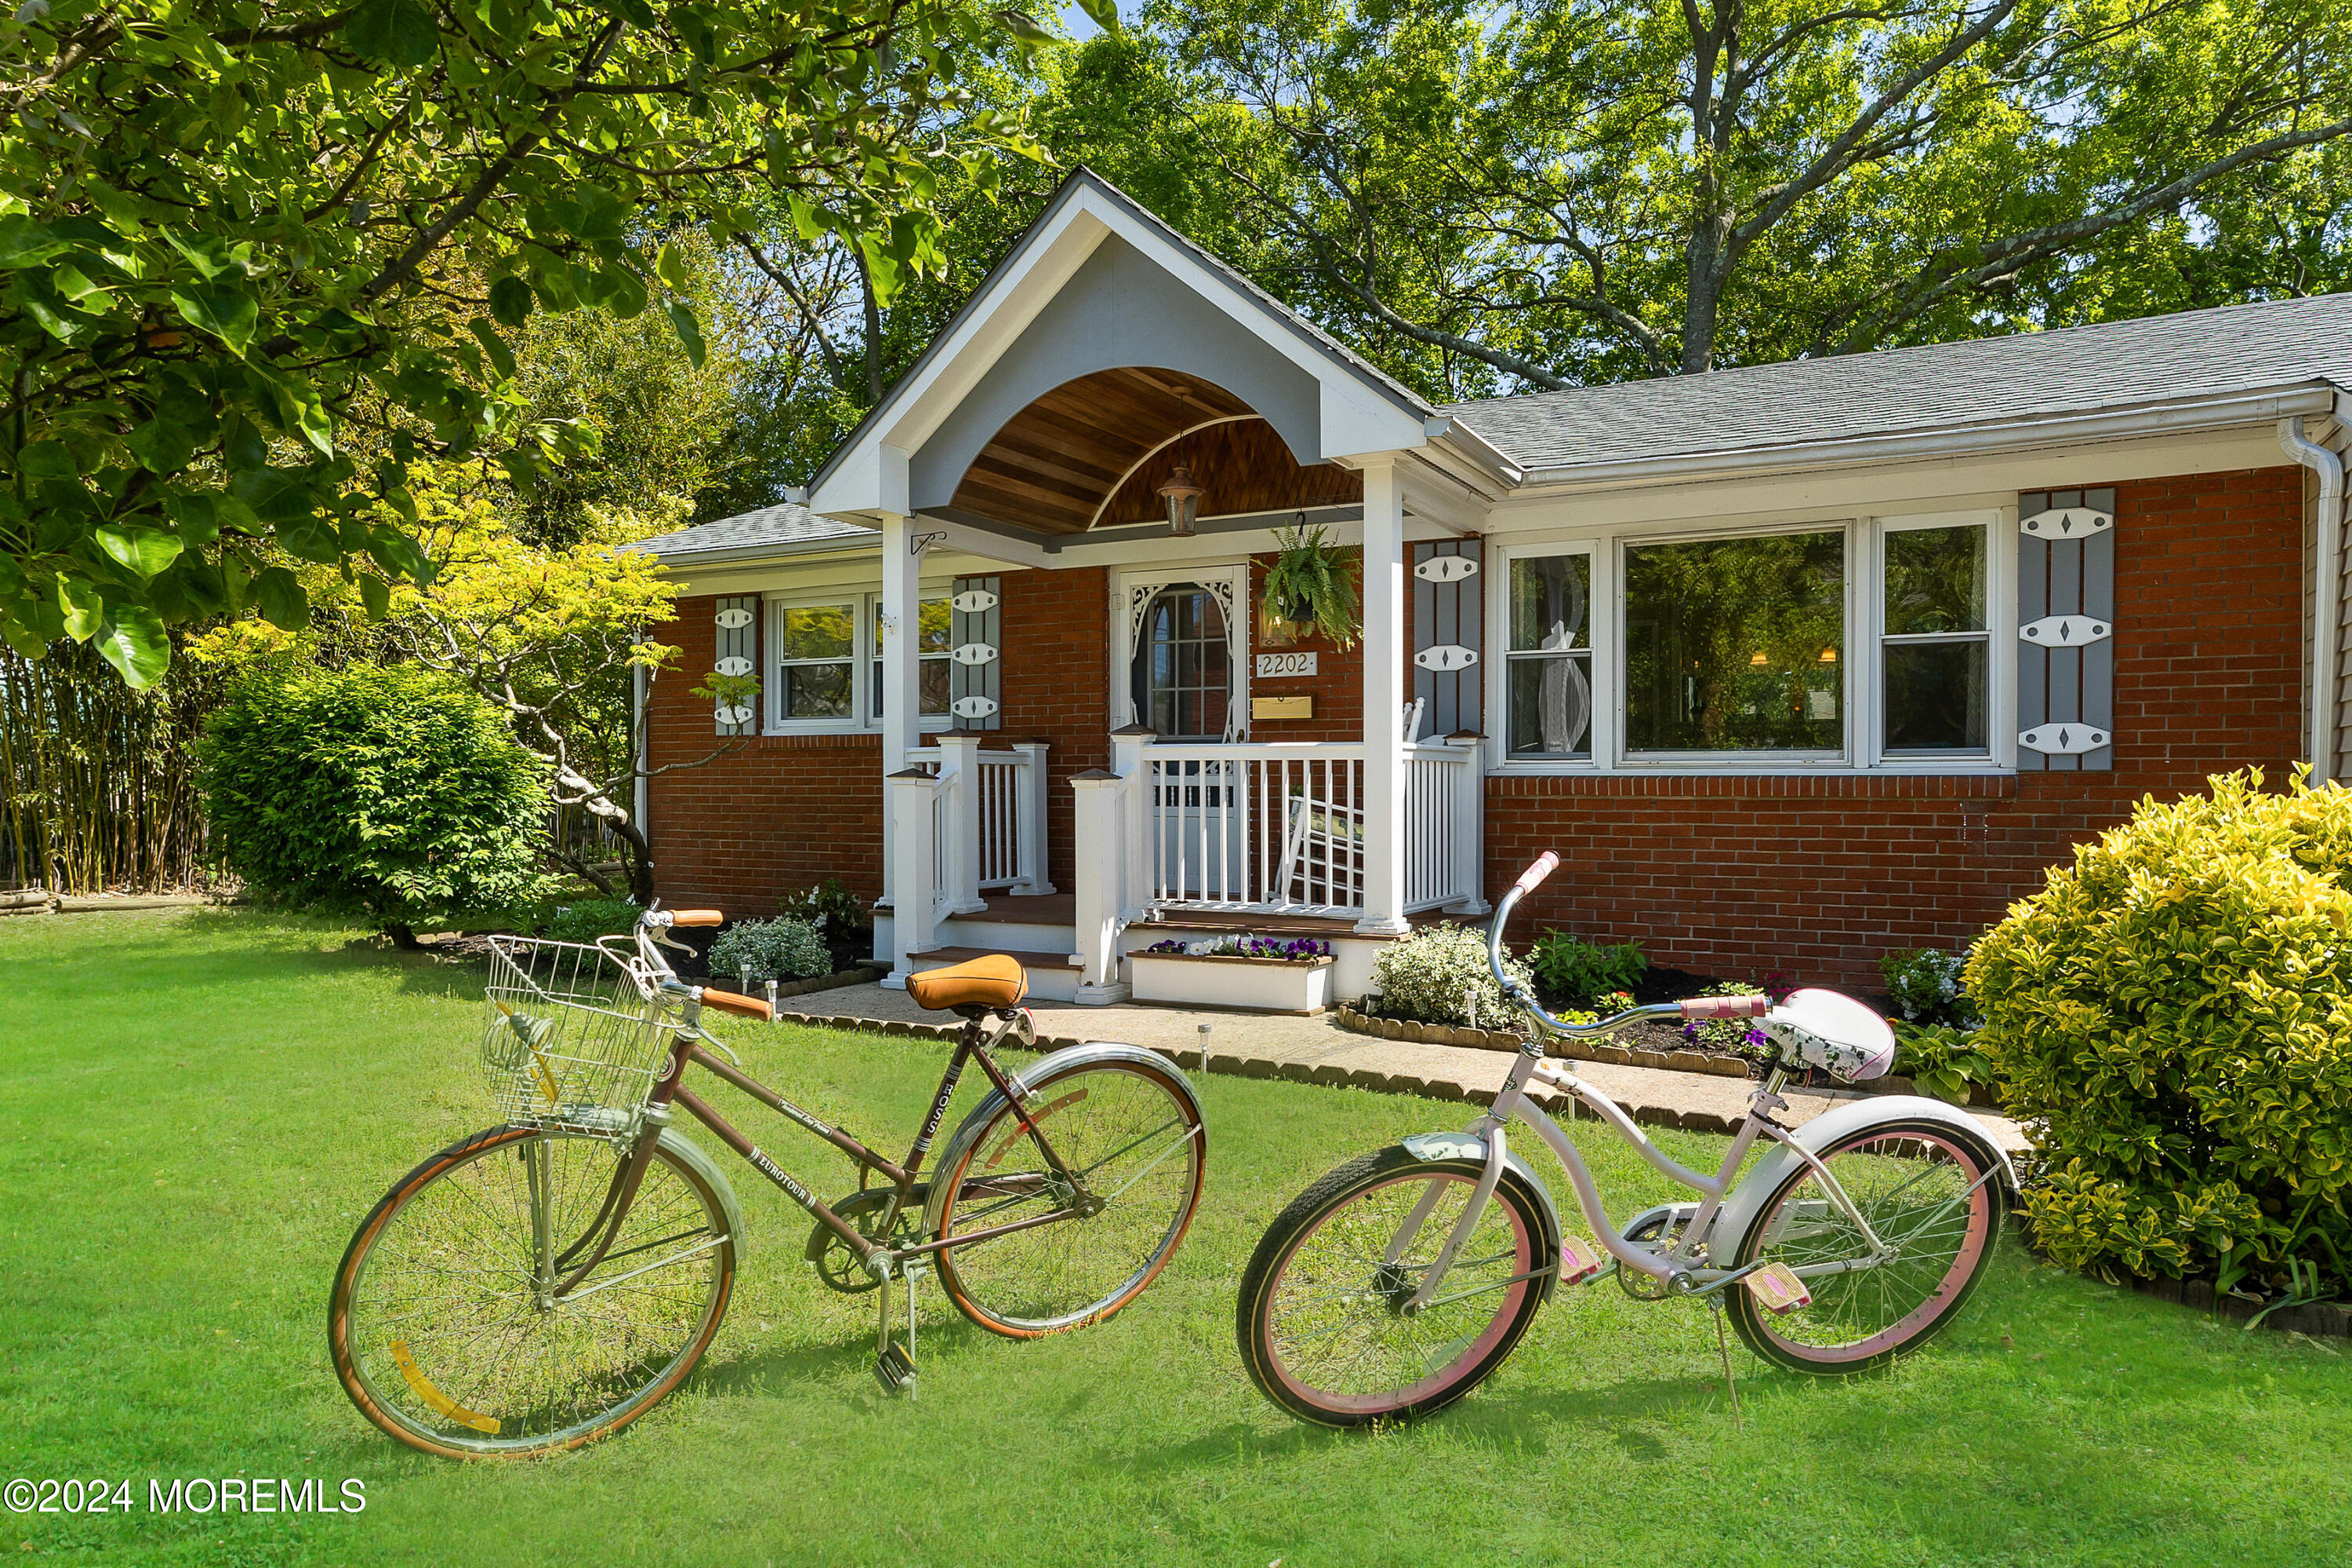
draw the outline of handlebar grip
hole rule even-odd
[[[715,910],[684,910],[671,911],[671,926],[676,927],[716,927],[724,923],[725,917],[721,911]]]
[[[766,1021],[772,1021],[772,1014],[769,1003],[736,994],[706,988],[700,992],[700,1000],[706,1005]]]
[[[1514,885],[1514,891],[1521,896],[1530,892],[1558,868],[1559,861],[1557,852],[1547,851],[1524,870]]]
[[[1686,1021],[1695,1021],[1765,1016],[1772,1005],[1769,996],[1759,994],[1735,996],[1715,996],[1685,999],[1680,1003],[1681,1016]]]

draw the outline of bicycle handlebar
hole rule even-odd
[[[669,911],[669,924],[673,927],[718,927],[725,921],[723,912],[717,910],[703,909]]]
[[[1760,994],[1731,996],[1711,996],[1685,999],[1679,1004],[1682,1017],[1686,1021],[1697,1021],[1764,1016],[1771,1010],[1772,1003],[1769,996]]]
[[[706,1005],[766,1021],[773,1021],[771,1005],[764,1001],[728,992],[705,988],[700,991],[700,1001]]]

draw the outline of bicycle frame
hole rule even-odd
[[[1009,1031],[1018,1013],[999,1014],[995,1033],[984,1040],[982,1016],[968,1014],[954,1052],[904,1162],[894,1162],[845,1131],[833,1126],[706,1048],[700,1026],[701,989],[678,982],[654,948],[649,927],[641,925],[637,937],[640,952],[665,975],[663,990],[684,998],[683,1014],[671,1043],[668,1064],[648,1098],[635,1146],[615,1172],[600,1209],[577,1238],[559,1253],[534,1201],[534,1239],[541,1263],[541,1288],[557,1300],[567,1299],[606,1257],[627,1215],[674,1105],[681,1107],[851,1249],[870,1274],[882,1280],[912,1259],[1089,1214],[1092,1195],[1053,1148],[1019,1091],[987,1048]],[[872,1242],[683,1082],[688,1066],[698,1065],[762,1105],[835,1147],[866,1173],[877,1174],[889,1184],[891,1200],[878,1230],[886,1237],[918,1188],[920,1172],[967,1064],[974,1059],[1006,1100],[1056,1181],[1075,1194],[1076,1199],[1049,1213],[898,1248]],[[991,1189],[1003,1188],[1008,1178],[996,1178]]]
[[[1570,1025],[1552,1016],[1502,970],[1500,936],[1517,902],[1558,862],[1548,855],[1507,894],[1493,916],[1489,932],[1490,963],[1507,997],[1528,1016],[1531,1031],[1493,1104],[1465,1133],[1483,1140],[1486,1165],[1466,1207],[1405,1308],[1412,1312],[1426,1308],[1475,1226],[1503,1173],[1507,1156],[1506,1125],[1515,1120],[1530,1127],[1559,1160],[1570,1177],[1586,1223],[1618,1267],[1648,1276],[1674,1293],[1703,1295],[1717,1292],[1750,1271],[1701,1265],[1695,1261],[1747,1158],[1760,1137],[1786,1144],[1804,1161],[1868,1244],[1864,1257],[1797,1268],[1800,1278],[1873,1268],[1893,1254],[1828,1168],[1771,1114],[1787,1107],[1779,1091],[1787,1075],[1779,1068],[1757,1089],[1718,1170],[1712,1176],[1687,1168],[1658,1149],[1610,1096],[1543,1054],[1548,1036],[1598,1037],[1637,1018],[1680,1016],[1680,1004],[1639,1006],[1590,1026]],[[1525,1094],[1531,1079],[1558,1088],[1582,1102],[1662,1174],[1699,1194],[1700,1201],[1671,1247],[1654,1251],[1631,1241],[1612,1225],[1591,1172],[1565,1131]],[[1433,1181],[1391,1238],[1382,1260],[1392,1267],[1401,1263],[1441,1198],[1441,1184]],[[1528,1277],[1549,1274],[1561,1267],[1557,1258]]]

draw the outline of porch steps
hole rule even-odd
[[[916,973],[944,967],[998,953],[1019,961],[1027,973],[1030,993],[1035,999],[1067,1003],[1073,1001],[1082,973],[1066,951],[1059,952],[1011,951],[997,947],[973,946],[948,946],[911,955]]]

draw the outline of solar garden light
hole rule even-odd
[[[778,1021],[776,1015],[776,1005],[778,998],[778,982],[772,978],[766,982],[766,994],[770,1011],[769,1021],[772,1027]]]

